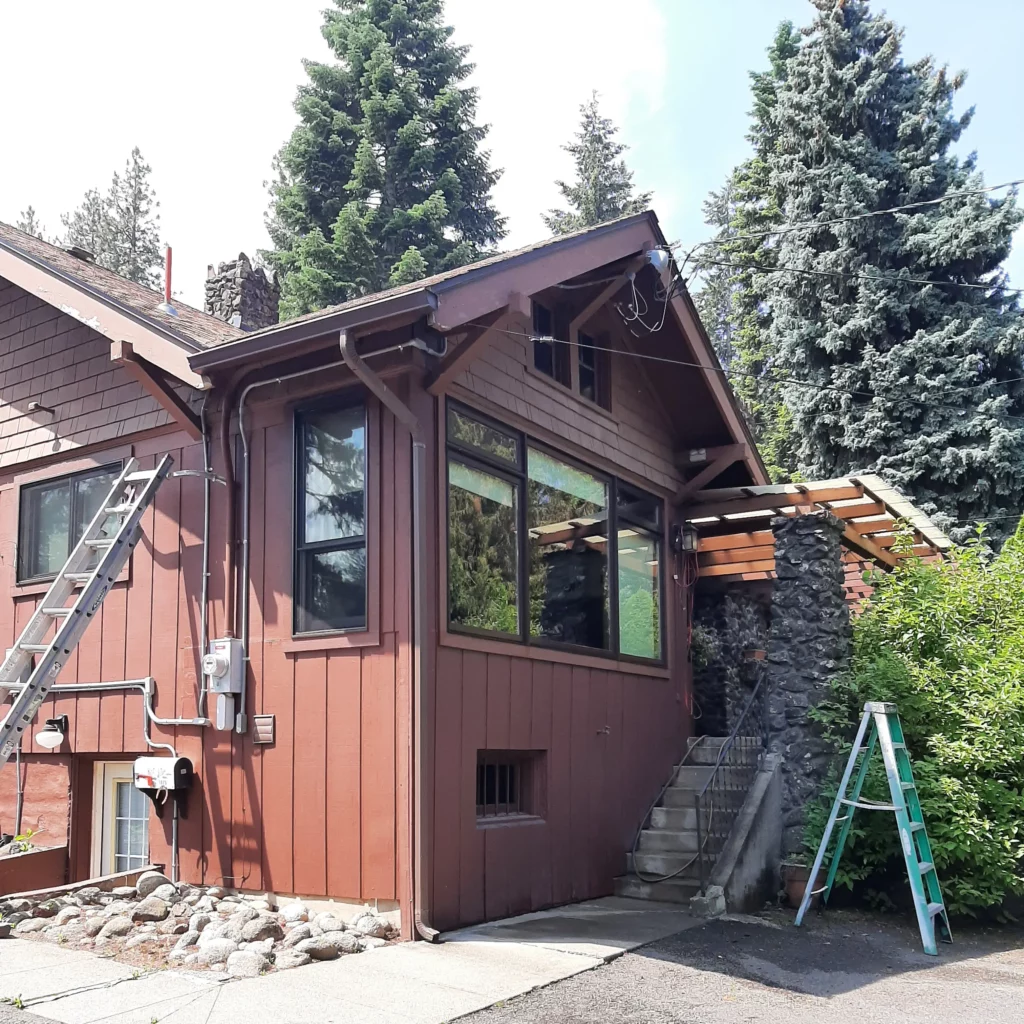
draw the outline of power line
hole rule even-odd
[[[875,211],[869,211],[823,221],[809,221],[756,232],[747,232],[730,235],[720,239],[711,239],[697,244],[689,252],[684,262],[700,248],[710,245],[722,245],[738,240],[755,239],[787,234],[803,230],[813,230],[926,207],[960,198],[986,194],[991,192],[1024,184],[1024,179],[1017,179],[996,185],[946,194],[936,198],[898,205]]]
[[[886,400],[888,396],[872,392],[854,390],[838,386],[767,375],[754,372],[731,369],[647,353],[628,351],[595,344],[587,345],[588,350],[596,351],[664,364],[719,373],[725,376],[743,376],[770,383],[788,385],[838,393],[860,398]],[[567,339],[561,339],[501,328],[492,325],[490,329],[507,336],[545,344],[560,344],[578,348],[580,344]],[[1024,380],[1023,376],[952,389],[936,393],[942,395]],[[962,407],[953,403],[934,402],[929,398],[916,398],[909,396],[899,396],[899,401],[906,401],[925,406],[944,406],[957,409]],[[488,329],[488,325],[469,321],[465,326]],[[1024,416],[1008,414],[1004,418],[1012,420],[1024,420]]]
[[[1024,288],[1009,288],[999,283],[987,284],[967,282],[940,281],[918,278],[908,278],[891,275],[873,275],[853,272],[816,270],[789,266],[761,266],[754,264],[702,259],[699,266],[714,266],[768,273],[784,272],[809,276],[839,279],[861,280],[876,283],[885,283],[973,289],[988,291],[1000,291],[1004,294],[1024,294]]]

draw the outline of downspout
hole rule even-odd
[[[414,581],[412,625],[413,680],[410,714],[410,742],[412,746],[413,784],[412,811],[413,869],[412,885],[413,919],[416,934],[431,942],[440,942],[440,933],[429,925],[430,915],[426,884],[428,855],[424,841],[426,805],[423,790],[423,781],[426,769],[424,754],[427,731],[424,692],[424,612],[426,597],[424,562],[424,478],[426,448],[420,423],[416,416],[380,378],[371,371],[355,349],[355,340],[345,329],[340,334],[340,347],[345,363],[356,377],[410,432],[412,448],[412,487],[413,521],[412,554]]]

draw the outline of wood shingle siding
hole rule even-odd
[[[0,278],[0,468],[17,465],[138,434],[171,424],[171,417],[128,374],[124,368],[110,361],[110,342],[89,327]],[[33,400],[55,412],[27,411]]]

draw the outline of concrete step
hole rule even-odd
[[[716,765],[725,737],[700,737],[691,743],[688,759],[688,763],[692,765]],[[760,747],[760,741],[753,737],[737,737],[725,758],[724,764],[739,763],[747,751],[752,747],[756,748]]]
[[[708,782],[715,770],[713,762],[711,765],[683,765],[675,770],[672,785],[678,787],[683,787],[699,790]],[[717,774],[723,786],[736,785],[743,785],[749,782],[753,774],[752,768],[723,764],[718,769]]]
[[[696,826],[696,812],[692,802],[692,794],[688,806],[682,807],[663,806],[654,808],[651,813],[651,828],[656,829],[662,829],[673,831],[693,830]]]
[[[627,855],[627,873],[631,874],[638,870],[643,874],[649,876],[660,876],[669,875],[679,872],[678,878],[699,878],[699,865],[694,851],[682,853],[640,853]]]
[[[688,904],[691,896],[696,895],[699,890],[699,882],[694,879],[683,878],[653,883],[644,882],[635,875],[624,875],[614,879],[614,892],[616,896],[676,903]]]
[[[696,832],[692,830],[681,830],[677,831],[653,828],[641,831],[638,851],[646,853],[669,852],[692,853],[696,851],[698,843]]]
[[[677,809],[694,809],[696,796],[699,790],[691,785],[678,786],[674,785],[666,789],[661,799],[661,807]],[[737,789],[722,793],[715,793],[716,801],[721,805],[738,808],[742,803],[745,797],[745,789]]]

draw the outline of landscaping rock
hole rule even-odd
[[[81,916],[82,910],[77,906],[72,905],[65,907],[58,912],[54,918],[54,922],[59,925],[63,925],[72,920]]]
[[[135,906],[133,902],[126,900],[114,900],[105,906],[104,912],[107,917],[129,915]]]
[[[167,958],[169,962],[185,964],[195,962],[197,955],[195,949],[191,947],[183,947],[177,946],[170,951]]]
[[[213,914],[216,910],[217,903],[208,895],[201,895],[195,902],[191,904],[194,912]]]
[[[189,930],[201,933],[211,922],[212,918],[208,913],[198,912],[193,914],[189,919]]]
[[[132,921],[126,917],[119,916],[112,918],[106,922],[98,934],[99,938],[106,939],[128,935],[132,930]]]
[[[224,938],[229,925],[229,921],[214,920],[203,930],[198,941],[198,945],[203,946],[215,940]]]
[[[232,920],[238,920],[243,923],[253,920],[260,916],[258,911],[249,904],[243,903],[238,905],[232,914]]]
[[[167,901],[155,896],[150,896],[136,905],[131,912],[132,921],[161,921],[167,918],[170,909]]]
[[[292,949],[286,949],[276,952],[274,960],[274,966],[279,970],[284,970],[293,968],[303,966],[311,962],[311,958],[309,954]]]
[[[12,925],[4,921],[0,921],[0,939],[6,939],[10,937],[12,929]]]
[[[201,934],[197,931],[189,930],[178,937],[175,947],[176,949],[187,948],[195,946],[199,940]]]
[[[158,937],[151,933],[144,932],[131,936],[125,943],[124,949],[131,949],[147,943],[152,943],[158,941]]]
[[[32,918],[22,919],[15,928],[15,934],[20,935],[43,931],[49,925],[49,920],[44,918]]]
[[[15,913],[26,913],[30,912],[32,908],[32,904],[30,900],[23,898],[16,898],[6,901],[3,905],[2,912],[6,918]]]
[[[293,947],[298,943],[312,937],[312,932],[310,924],[306,923],[301,923],[289,930],[284,940],[284,947]]]
[[[390,932],[390,927],[384,919],[372,913],[363,913],[356,917],[349,925],[349,929],[363,935],[379,938],[386,938]]]
[[[225,938],[218,938],[199,948],[196,963],[208,966],[224,962],[238,949],[237,943]]]
[[[274,943],[274,939],[268,938],[263,940],[242,942],[239,948],[245,950],[250,950],[259,952],[269,957],[273,951]]]
[[[330,933],[325,936],[336,941],[337,947],[341,953],[349,954],[361,952],[362,949],[361,944],[362,938],[351,932],[346,932],[342,933]]]
[[[278,940],[284,937],[283,930],[276,917],[266,916],[261,916],[249,921],[243,926],[241,936],[243,941],[250,942],[260,941],[265,939]]]
[[[180,899],[176,902],[172,901],[171,912],[172,916],[187,918],[191,912],[190,906]]]
[[[97,887],[90,886],[77,891],[76,896],[80,905],[93,905],[99,903],[105,894]]]
[[[211,886],[206,891],[206,895],[211,898],[217,899],[221,899],[228,895],[228,891],[224,888],[220,886]]]
[[[246,978],[252,978],[260,976],[269,966],[269,962],[266,956],[259,952],[251,950],[240,950],[230,954],[227,959],[227,973],[233,977]]]
[[[323,934],[335,932],[340,932],[345,930],[345,924],[331,913],[325,912],[318,915],[312,920],[316,927]]]
[[[136,888],[139,896],[144,898],[150,895],[159,887],[172,884],[169,878],[161,872],[157,871],[149,871],[141,875],[136,883]]]
[[[293,924],[301,922],[305,922],[309,920],[309,912],[307,907],[301,902],[294,902],[283,907],[280,912],[282,918],[286,924]]]
[[[110,893],[114,898],[128,899],[132,899],[138,896],[143,896],[149,894],[139,892],[136,886],[121,886],[110,889]]]
[[[103,927],[108,923],[106,919],[98,916],[88,918],[84,923],[83,928],[86,935],[90,937],[94,937],[99,934]]]
[[[327,935],[314,936],[298,943],[294,948],[298,952],[307,954],[315,960],[333,960],[339,956],[339,941],[344,933],[331,933]]]
[[[358,940],[361,951],[368,951],[388,945],[387,941],[383,938],[368,936],[361,936]]]
[[[32,907],[31,913],[34,918],[50,918],[55,916],[63,906],[55,900],[49,900]]]
[[[189,931],[189,926],[188,921],[170,917],[160,923],[157,930],[162,934],[167,935],[179,935]]]

